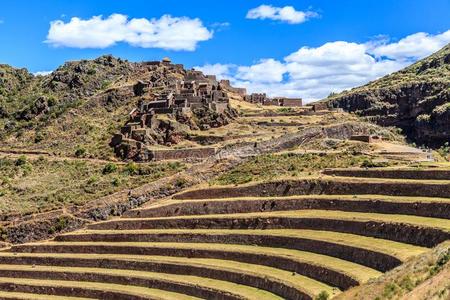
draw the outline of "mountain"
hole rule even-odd
[[[438,147],[450,140],[450,43],[444,48],[428,57],[421,60],[406,68],[369,83],[363,86],[331,96],[321,101],[327,102],[329,106],[342,108],[384,126],[395,126],[401,128],[407,137],[418,144]]]

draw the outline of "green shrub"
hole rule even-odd
[[[436,274],[441,271],[445,264],[449,261],[450,261],[450,249],[447,250],[447,251],[442,254],[441,255],[436,262],[432,268],[430,268],[430,275],[432,276]]]
[[[83,157],[86,153],[86,149],[85,149],[81,147],[80,147],[76,149],[75,154],[76,157]]]
[[[111,182],[112,185],[116,187],[120,185],[120,181],[119,178],[113,178],[113,180]]]
[[[384,167],[387,167],[389,165],[388,162],[374,162],[370,159],[366,159],[362,162],[361,167],[366,168]]]
[[[321,291],[315,298],[315,300],[325,300],[329,299],[329,293],[325,291]]]
[[[90,184],[94,184],[98,182],[99,180],[100,179],[96,176],[92,176],[88,179],[87,183]]]
[[[117,165],[113,163],[107,163],[104,167],[102,171],[103,174],[109,174],[115,172],[117,169]]]
[[[43,139],[44,141],[44,135],[40,132],[36,132],[34,140],[35,143],[38,143],[42,141]]]
[[[398,293],[399,287],[394,283],[388,283],[385,287],[383,291],[383,295],[384,297],[389,299],[393,298],[394,295]]]
[[[408,291],[410,291],[414,289],[415,285],[411,278],[408,276],[406,276],[400,281],[399,286],[404,289]]]
[[[177,178],[175,182],[175,186],[181,188],[185,187],[187,183],[187,180],[183,178]]]
[[[18,166],[23,166],[27,163],[27,159],[26,156],[23,155],[21,156],[15,161],[15,165]]]
[[[126,164],[124,171],[128,174],[131,175],[138,175],[139,173],[139,167],[136,163],[132,162]]]

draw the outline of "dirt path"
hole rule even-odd
[[[62,161],[83,161],[104,164],[111,162],[113,162],[116,164],[124,164],[126,163],[116,160],[106,160],[94,158],[82,158],[76,157],[58,156],[51,153],[42,151],[26,150],[22,150],[10,149],[12,150],[4,149],[0,149],[0,157],[17,158],[21,156],[25,156],[29,158],[36,159],[40,159],[38,158],[44,157],[49,160]]]

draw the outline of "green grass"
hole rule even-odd
[[[381,275],[381,273],[371,268],[359,264],[333,257],[310,252],[288,249],[246,245],[214,244],[207,244],[209,250],[214,249],[220,251],[227,251],[262,255],[276,257],[281,257],[286,258],[300,262],[305,262],[309,264],[321,266],[330,269],[346,274],[354,278],[360,282],[365,282],[372,278],[375,278]],[[17,253],[13,256],[28,257],[31,256],[35,257],[52,256],[68,258],[73,257],[96,259],[107,258],[135,260],[142,260],[140,259],[163,261],[182,262],[186,263],[185,258],[174,257],[152,256],[145,255],[145,257],[128,255],[99,255],[69,254]],[[195,249],[204,249],[205,244],[200,243],[196,244],[186,244]],[[187,233],[187,231],[179,230],[168,230],[168,233],[172,233],[176,234]],[[153,233],[162,233],[162,231],[152,230],[141,230],[136,233],[142,233],[146,232]],[[85,231],[78,234],[100,233],[104,234],[104,231]],[[10,253],[0,253],[0,256],[12,256]],[[127,231],[123,234],[132,234],[136,231]],[[190,258],[188,262],[194,262]],[[180,242],[178,246],[183,246]],[[195,229],[194,233],[198,233]],[[256,234],[260,234],[259,230]]]
[[[209,288],[215,290],[223,291],[249,299],[282,299],[269,292],[255,288],[230,282],[201,277],[185,275],[152,272],[150,271],[139,271],[119,269],[112,269],[77,267],[63,267],[36,265],[35,266],[27,265],[0,265],[0,270],[15,270],[33,272],[44,272],[63,273],[100,274],[116,276],[131,277],[167,282],[171,282],[185,284],[191,286],[200,286]],[[128,285],[126,286],[136,287],[132,285]]]
[[[264,247],[248,245],[210,244],[200,244],[190,244],[192,248],[204,249],[205,245],[210,249],[215,249],[221,251],[230,251],[251,254],[255,254],[273,257],[280,257],[319,266],[345,274],[353,278],[362,283],[382,275],[379,271],[373,269],[362,265],[330,256],[318,254],[311,252],[279,248]],[[143,256],[137,255],[109,254],[83,254],[61,253],[11,253],[6,252],[0,253],[0,257],[44,257],[77,258],[97,260],[100,259],[110,259],[138,261],[156,261],[187,265],[186,264],[217,266],[217,259],[191,258],[163,256],[147,255]],[[174,234],[186,232],[181,230]],[[130,230],[126,234],[134,234]],[[172,233],[173,229],[168,232]],[[184,245],[180,243],[179,246]]]
[[[279,177],[294,178],[301,176],[317,174],[321,170],[325,168],[337,168],[360,167],[366,162],[371,160],[368,156],[355,153],[349,151],[340,153],[317,154],[307,153],[306,154],[298,153],[268,154],[255,157],[220,176],[210,182],[213,185],[220,185],[241,184],[256,181],[263,181],[272,180]]]
[[[181,234],[185,233],[198,234],[225,235],[224,236],[231,234],[278,236],[298,238],[304,238],[323,241],[356,247],[385,253],[396,257],[401,260],[405,260],[410,257],[420,254],[428,250],[427,248],[412,245],[388,240],[357,235],[330,231],[309,230],[299,229],[268,229],[264,230],[256,229],[241,229],[237,230],[223,229],[166,229],[164,230],[121,230],[120,232],[131,234],[139,232],[153,234]],[[167,245],[171,247],[198,247],[214,247],[213,244],[205,243],[206,244],[198,243],[193,244],[181,243],[177,243],[117,242],[113,243],[107,242],[53,242],[48,245],[65,245],[69,246],[74,245],[105,245],[113,247],[115,245],[119,246],[121,245],[139,247],[163,245]],[[97,231],[90,230],[87,232],[111,233],[115,231],[101,230]],[[229,245],[234,249],[239,249],[240,245]],[[229,247],[225,244],[219,244],[223,247]]]
[[[151,299],[182,300],[186,299],[187,300],[200,299],[177,293],[160,290],[149,288],[124,285],[94,282],[67,281],[59,280],[47,280],[24,278],[10,278],[0,277],[0,283],[7,283],[38,287],[65,287],[82,288],[92,290],[103,291],[119,292],[132,295],[144,297],[150,297]]]
[[[246,197],[224,198],[197,200],[186,200],[164,199],[157,202],[148,204],[134,210],[150,210],[158,208],[178,205],[183,206],[188,206],[191,204],[202,202],[207,202],[213,205],[217,202],[250,201],[248,202],[256,201],[283,201],[296,199],[303,200],[313,199],[324,200],[330,200],[330,199],[338,201],[342,200],[349,201],[361,201],[374,200],[386,202],[390,202],[409,203],[413,202],[434,203],[450,203],[450,198],[413,197],[378,195],[369,195],[366,194],[362,195],[299,195],[279,197],[274,197],[270,196],[266,197]]]
[[[24,156],[17,159],[7,158],[0,158],[0,215],[15,214],[26,214],[47,211],[61,208],[67,205],[81,205],[91,200],[122,190],[136,187],[163,177],[171,175],[185,168],[182,163],[151,163],[135,165],[116,165],[112,167],[110,163],[75,160],[52,160],[42,157],[38,159],[28,159]]]
[[[184,216],[163,217],[147,218],[133,218],[116,220],[117,222],[131,220],[135,220],[152,219],[156,220],[171,219],[207,219],[212,218],[223,219],[236,218],[234,219],[244,218],[274,218],[280,218],[284,217],[289,218],[318,218],[339,220],[366,221],[375,221],[391,223],[402,223],[424,227],[429,227],[438,228],[442,230],[450,232],[450,220],[444,219],[417,216],[392,214],[369,213],[323,210],[309,209],[311,210],[272,211],[270,212],[255,212],[247,213],[225,214],[196,215]]]

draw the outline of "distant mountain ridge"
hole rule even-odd
[[[420,145],[439,146],[450,140],[450,43],[443,48],[430,56],[419,61],[410,66],[360,87],[334,95],[324,100],[329,106],[342,108],[347,111],[355,113],[379,124],[385,126],[395,126],[401,128],[408,138]]]

